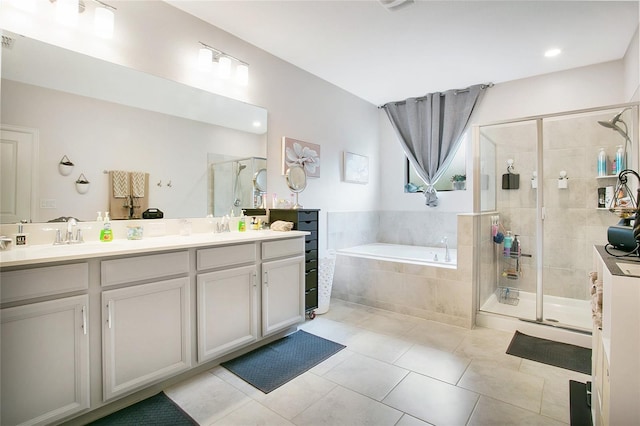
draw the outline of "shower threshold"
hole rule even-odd
[[[522,321],[541,325],[570,331],[580,333],[587,335],[592,335],[592,331],[590,330],[563,324],[556,320],[552,319],[545,319],[541,321],[531,319],[523,318],[518,318],[518,320]]]
[[[519,303],[515,305],[500,303],[494,292],[480,308],[480,311],[508,316],[519,319],[523,321],[540,324],[563,329],[585,333],[589,333],[592,327],[591,308],[591,303],[587,300],[582,300],[544,295],[544,313],[545,319],[541,321],[536,320],[536,298],[534,293],[519,291]]]

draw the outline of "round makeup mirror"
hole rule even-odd
[[[287,184],[289,188],[292,192],[296,194],[295,199],[295,205],[291,208],[296,209],[303,207],[298,203],[298,194],[303,191],[306,187],[307,182],[307,178],[306,173],[303,167],[294,165],[287,170],[286,177]]]
[[[264,167],[255,173],[253,180],[253,184],[255,189],[261,193],[262,193],[266,192],[267,188],[267,171]]]

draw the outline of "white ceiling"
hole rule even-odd
[[[487,82],[498,83],[622,58],[638,26],[639,18],[638,1],[436,1],[418,0],[413,4],[395,11],[388,11],[377,0],[262,0],[250,1],[164,0],[169,3],[218,27],[365,100],[378,105],[390,101]],[[542,53],[550,47],[560,47],[563,52],[558,58],[545,58]]]

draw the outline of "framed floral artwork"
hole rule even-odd
[[[345,182],[364,184],[367,184],[369,179],[369,170],[368,157],[345,151],[344,154],[344,178]]]
[[[306,173],[307,177],[320,177],[320,145],[301,141],[283,136],[282,141],[282,156],[283,160],[282,167],[282,174],[284,175],[291,165],[298,165],[303,167]]]

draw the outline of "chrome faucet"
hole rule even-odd
[[[66,241],[71,243],[74,239],[73,231],[77,225],[77,220],[74,218],[70,218],[67,223],[67,228]]]
[[[67,228],[66,235],[64,241],[62,238],[60,229],[57,230],[53,245],[70,244],[82,243],[84,242],[82,233],[82,229],[76,228],[78,224],[77,220],[74,218],[69,218],[67,221]]]
[[[443,242],[445,249],[445,256],[444,261],[446,262],[450,262],[451,260],[448,245],[448,237],[444,236],[441,241],[442,244]]]

